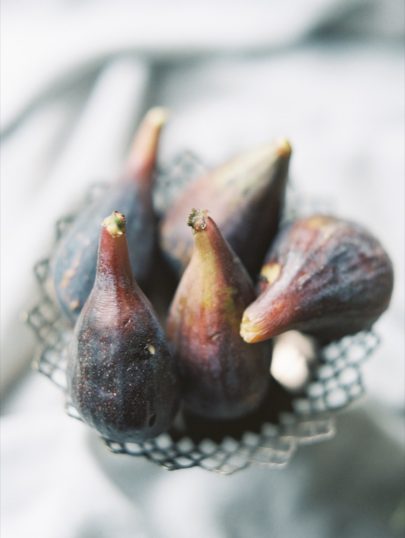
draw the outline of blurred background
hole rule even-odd
[[[353,0],[189,1],[1,0],[1,374],[2,528],[4,537],[78,538],[149,537],[155,538],[356,537],[402,536],[405,531],[404,331],[404,4],[402,0]],[[274,471],[253,468],[226,478],[195,470],[168,473],[146,462],[110,455],[82,425],[64,416],[62,396],[48,381],[29,369],[36,341],[23,323],[23,312],[35,303],[37,293],[31,267],[49,253],[56,219],[76,206],[88,184],[115,177],[140,118],[150,105],[166,105],[173,112],[163,138],[160,160],[163,165],[184,149],[191,150],[210,166],[247,147],[286,135],[294,146],[290,177],[299,191],[332,204],[333,212],[364,224],[381,240],[393,260],[397,279],[391,306],[375,327],[383,342],[363,370],[368,395],[338,417],[335,440],[301,449],[286,470]]]

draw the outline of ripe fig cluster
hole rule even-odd
[[[268,396],[273,337],[292,329],[311,335],[322,344],[369,328],[388,307],[393,287],[393,271],[390,259],[377,239],[360,225],[328,215],[312,215],[281,226],[292,146],[284,139],[247,151],[190,183],[180,194],[158,224],[153,205],[153,178],[161,130],[167,117],[164,109],[152,109],[147,113],[139,129],[122,176],[80,214],[60,242],[51,262],[50,287],[63,315],[74,328],[69,354],[67,377],[69,397],[84,421],[108,440],[141,442],[169,429],[179,409],[208,420],[233,420],[254,412]],[[166,332],[160,325],[156,312],[141,288],[146,285],[157,248],[179,281],[167,313]]]

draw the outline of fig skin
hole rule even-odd
[[[184,402],[186,410],[204,418],[221,420],[238,418],[252,412],[260,405],[268,390],[271,347],[268,343],[251,346],[245,343],[239,335],[239,327],[243,311],[255,298],[254,286],[241,263],[222,236],[214,221],[203,211],[193,211],[188,219],[193,231],[195,245],[191,261],[183,275],[170,308],[167,325],[167,336],[172,345],[182,384]]]
[[[259,287],[259,296],[244,312],[241,328],[241,334],[245,341],[251,343],[263,341],[289,330],[297,330],[317,337],[321,342],[326,343],[360,331],[369,329],[389,305],[393,287],[393,266],[387,254],[377,239],[361,226],[352,222],[326,215],[314,215],[293,222],[284,228],[267,256],[261,272]]]
[[[193,240],[184,225],[191,207],[209,207],[211,215],[223,235],[242,262],[253,279],[259,271],[268,248],[277,232],[284,204],[291,147],[287,140],[283,139],[241,154],[193,182],[183,191],[164,217],[160,229],[160,245],[169,263],[177,274],[181,275],[190,260],[193,249]]]
[[[156,108],[150,110],[144,119],[136,135],[130,155],[122,175],[119,180],[111,184],[103,194],[84,209],[61,239],[51,261],[51,276],[50,289],[65,317],[74,324],[93,286],[96,270],[99,231],[100,223],[105,216],[115,210],[125,214],[127,223],[126,232],[129,245],[135,247],[130,249],[130,258],[135,277],[141,284],[145,283],[150,269],[156,240],[155,218],[152,201],[153,173],[161,130],[167,117],[164,109]]]
[[[155,436],[169,428],[177,410],[179,401],[179,385],[173,358],[170,353],[162,330],[148,301],[133,278],[130,266],[122,214],[116,213],[104,221],[100,239],[97,273],[93,289],[83,308],[75,327],[73,340],[70,349],[67,372],[68,392],[74,406],[87,424],[94,428],[105,438],[120,442],[131,441],[140,442]]]

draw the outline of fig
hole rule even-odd
[[[261,272],[259,287],[259,297],[244,311],[240,333],[245,341],[251,343],[263,341],[292,329],[314,336],[325,343],[369,328],[388,307],[393,287],[393,270],[391,261],[378,240],[361,226],[352,222],[326,215],[313,215],[291,222],[281,233],[267,256]]]
[[[181,279],[170,307],[167,325],[167,334],[172,346],[182,385],[185,409],[200,417],[222,420],[238,418],[255,410],[261,403],[268,389],[271,348],[267,344],[247,345],[238,334],[243,311],[255,298],[254,287],[245,269],[220,232],[213,219],[208,216],[206,211],[192,210],[188,222],[193,231],[194,248],[191,260]]]
[[[284,203],[291,147],[288,141],[284,139],[277,142],[267,144],[241,154],[218,168],[194,181],[184,190],[168,211],[161,223],[160,232],[160,243],[165,256],[176,273],[180,275],[184,270],[192,256],[193,242],[184,226],[190,207],[209,207],[212,216],[224,237],[238,256],[251,276],[255,277],[259,271],[268,248],[277,232]]]
[[[179,398],[179,387],[174,360],[170,353],[163,333],[150,304],[133,277],[130,265],[125,230],[125,217],[117,211],[103,221],[100,237],[96,276],[93,288],[76,323],[72,342],[70,347],[67,371],[68,393],[73,404],[84,421],[99,432],[104,438],[120,442],[131,441],[139,442],[155,436],[168,429],[177,410]]]
[[[101,196],[83,210],[59,242],[51,262],[51,290],[64,316],[74,324],[93,286],[96,270],[99,227],[103,218],[114,210],[118,210],[126,215],[127,238],[130,248],[131,265],[136,278],[141,285],[146,281],[152,260],[156,237],[155,220],[152,201],[153,173],[161,130],[166,118],[166,112],[160,108],[154,108],[147,113],[137,133],[124,170],[118,181],[112,183]]]

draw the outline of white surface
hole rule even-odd
[[[247,146],[284,134],[293,142],[292,180],[300,190],[331,201],[336,212],[365,224],[381,239],[395,263],[396,285],[391,308],[376,325],[383,344],[365,368],[369,399],[339,420],[336,441],[301,450],[288,470],[279,473],[256,469],[226,479],[198,471],[167,473],[151,465],[107,454],[82,425],[63,416],[61,397],[46,380],[29,373],[3,404],[2,433],[2,531],[7,538],[31,536],[73,538],[142,536],[155,538],[244,537],[374,537],[399,535],[403,468],[404,358],[404,97],[403,50],[396,38],[403,32],[402,1],[307,1],[301,2],[252,2],[238,9],[228,2],[176,3],[176,8],[165,2],[99,3],[3,1],[2,13],[2,179],[2,289],[2,384],[6,387],[25,366],[32,353],[32,338],[17,317],[35,299],[31,265],[46,254],[55,218],[69,209],[88,182],[109,176],[118,167],[140,114],[152,103],[172,108],[172,119],[163,138],[162,160],[166,162],[180,150],[187,147],[212,164]],[[303,39],[316,29],[329,27],[335,30],[335,39]]]

